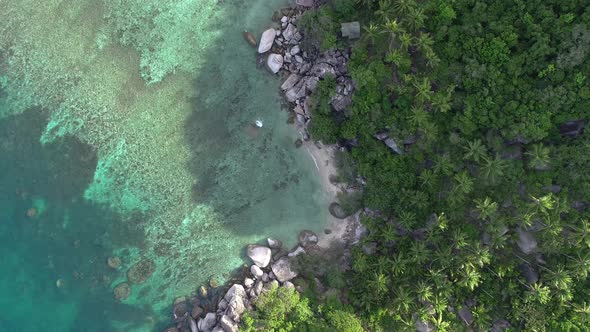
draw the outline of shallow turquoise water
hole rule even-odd
[[[140,210],[113,208],[122,202],[88,200],[87,189],[96,184],[96,169],[101,160],[95,147],[81,142],[76,136],[85,137],[83,132],[69,134],[43,145],[39,142],[56,110],[39,108],[0,110],[0,114],[14,114],[0,118],[0,274],[0,331],[144,331],[161,329],[168,322],[170,305],[175,296],[188,295],[212,277],[221,280],[241,264],[244,245],[273,235],[289,244],[294,243],[297,231],[307,228],[319,231],[326,214],[326,204],[316,178],[312,161],[292,146],[299,133],[286,124],[287,114],[280,109],[279,79],[255,67],[254,50],[243,41],[241,32],[244,28],[260,33],[269,23],[273,10],[284,5],[283,0],[225,1],[226,16],[196,17],[195,20],[210,20],[206,26],[216,30],[216,37],[199,53],[199,69],[189,73],[193,82],[192,110],[179,128],[189,153],[186,164],[178,165],[197,178],[188,197],[178,197],[180,210],[174,215],[174,200]],[[126,271],[140,257],[148,257],[156,262],[156,272],[142,285],[132,285],[131,297],[121,303],[113,299],[112,287],[126,279]],[[110,269],[105,262],[114,253],[122,258],[122,267],[117,270]],[[148,188],[176,197],[171,184],[162,183],[156,188]],[[153,128],[140,122],[140,131],[164,141]],[[264,120],[264,129],[254,132],[250,125],[256,119]],[[0,108],[4,98],[19,99],[19,94],[8,95],[0,86]],[[132,173],[121,173],[118,180],[137,176]],[[2,54],[7,50],[0,50],[0,79],[3,74]],[[26,215],[31,208],[36,208],[35,216]],[[16,75],[26,77],[31,74],[24,70]],[[139,166],[149,161],[136,159]],[[116,131],[102,136],[117,136]]]

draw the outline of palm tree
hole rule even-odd
[[[392,15],[393,13],[392,9],[391,2],[390,0],[380,0],[378,6],[378,10],[376,10],[374,14],[380,18],[382,22],[386,22]]]
[[[429,301],[432,299],[433,295],[432,288],[430,285],[423,281],[419,281],[416,287],[416,293],[418,297],[419,300],[423,302]]]
[[[385,275],[381,273],[374,273],[370,279],[368,280],[368,284],[369,286],[377,296],[381,296],[385,294],[388,290],[388,286],[390,281],[388,277]]]
[[[412,8],[416,8],[417,4],[415,0],[395,0],[395,3],[393,4],[393,8],[398,16],[402,17],[408,14],[411,9]]]
[[[413,212],[403,210],[405,211],[400,212],[398,219],[399,222],[401,226],[407,229],[412,229],[415,225],[416,220],[416,216]]]
[[[486,199],[481,200],[477,199],[475,200],[476,206],[476,208],[480,214],[480,219],[485,220],[489,218],[490,219],[495,215],[498,207],[497,203],[492,201],[489,197],[484,198]]]
[[[487,180],[494,184],[504,175],[504,171],[507,165],[505,160],[501,159],[500,155],[497,153],[493,159],[484,156],[484,165],[482,165],[482,173]]]
[[[458,229],[453,233],[452,238],[452,244],[453,242],[455,248],[457,249],[461,249],[468,245],[467,240],[467,235],[461,230]]]
[[[550,150],[548,147],[544,147],[542,143],[533,145],[531,150],[524,154],[530,157],[528,164],[530,168],[538,170],[544,170],[548,168],[550,160],[549,153],[550,155]]]
[[[409,28],[411,32],[417,31],[424,27],[425,20],[427,19],[423,9],[415,6],[409,8],[404,20],[405,25]]]
[[[472,160],[478,163],[481,160],[487,155],[487,150],[480,139],[477,139],[466,143],[468,144],[464,148],[465,152],[464,159],[467,160]]]
[[[432,99],[432,104],[436,107],[439,112],[445,113],[451,109],[451,102],[452,94],[453,93],[448,90],[446,91],[442,91],[435,94],[434,95]]]
[[[547,194],[538,198],[534,196],[530,195],[532,201],[531,206],[535,213],[540,214],[546,215],[552,210],[556,208],[556,204],[557,202],[555,198],[552,193]]]
[[[481,273],[474,268],[467,264],[463,269],[459,271],[459,278],[457,281],[459,285],[467,288],[472,291],[481,283]]]
[[[554,271],[549,270],[548,275],[548,280],[550,281],[550,285],[560,290],[569,290],[571,286],[573,281],[571,277],[568,272],[563,266],[559,265]]]
[[[397,233],[395,228],[391,223],[387,223],[383,230],[382,229],[380,233],[382,238],[384,242],[390,242],[395,240],[397,236]]]
[[[419,178],[423,186],[429,189],[431,189],[435,186],[437,179],[437,177],[432,170],[428,169],[425,169],[420,173]]]
[[[405,32],[401,32],[399,36],[400,48],[402,51],[407,51],[412,43],[412,37],[409,33]]]
[[[430,51],[432,51],[432,47],[434,43],[433,39],[431,37],[428,33],[422,31],[418,37],[414,39],[414,45],[424,53],[424,54]]]
[[[458,173],[454,176],[455,182],[456,180],[455,188],[460,192],[464,194],[469,194],[473,189],[474,180],[467,174],[468,173],[464,171],[462,172]]]
[[[419,128],[422,127],[427,121],[428,123],[428,113],[425,111],[423,106],[419,105],[413,105],[410,110],[411,114],[408,119],[411,125],[416,126],[414,127]]]
[[[392,274],[396,277],[398,277],[404,274],[406,270],[406,261],[404,258],[402,253],[400,251],[400,253],[396,255],[393,259],[391,263],[391,270]]]
[[[448,246],[442,246],[436,250],[434,257],[434,261],[438,262],[438,264],[437,265],[444,269],[448,267],[452,264],[454,258],[452,250],[452,247]]]
[[[450,160],[449,154],[445,154],[441,156],[437,156],[436,165],[435,163],[434,169],[435,173],[442,175],[449,176],[453,173],[454,167],[454,166]]]
[[[574,231],[571,237],[573,243],[577,246],[583,246],[590,249],[590,223],[586,220],[581,220],[579,226],[568,225]]]
[[[432,49],[427,49],[424,53],[424,57],[426,58],[426,62],[427,66],[431,68],[435,68],[441,61],[440,59]]]
[[[413,297],[409,289],[408,289],[403,286],[399,286],[395,291],[395,297],[393,301],[393,308],[397,311],[401,312],[403,314],[409,312],[411,307],[414,303]]]
[[[389,52],[388,53],[385,58],[385,62],[392,63],[396,65],[399,69],[404,71],[411,66],[411,61],[406,53],[403,52],[398,49]]]
[[[420,265],[428,260],[429,251],[426,247],[424,243],[419,241],[414,241],[416,242],[413,242],[409,251],[411,256],[412,263]]]
[[[469,255],[469,264],[472,264],[474,266],[482,267],[487,264],[491,263],[491,256],[488,248],[487,247],[483,247],[480,243],[475,243],[472,247],[471,249],[472,255]]]
[[[581,304],[575,303],[573,305],[574,312],[578,313],[583,315],[583,320],[584,322],[587,321],[590,316],[590,305],[588,305],[584,300]]]
[[[426,77],[425,77],[420,81],[414,81],[414,87],[416,90],[416,97],[418,101],[422,103],[430,101],[433,93],[431,89],[431,84],[430,80]]]
[[[571,262],[571,269],[576,275],[581,280],[585,280],[590,272],[590,253],[587,252],[583,254],[577,252],[575,258]]]
[[[363,35],[363,40],[367,41],[371,44],[375,44],[375,42],[377,38],[380,33],[379,28],[378,26],[370,22],[369,26],[364,26],[363,28],[365,32],[364,37]]]
[[[424,136],[427,142],[431,142],[435,141],[438,136],[438,129],[437,125],[433,122],[432,121],[428,121],[424,123],[420,129]]]
[[[395,19],[391,20],[388,17],[383,25],[383,33],[388,33],[389,35],[389,48],[390,52],[393,48],[395,39],[396,39],[397,35],[403,33],[404,31],[403,29]]]

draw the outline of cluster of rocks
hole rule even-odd
[[[312,55],[302,49],[301,42],[304,36],[297,26],[297,22],[302,13],[302,10],[291,10],[280,18],[280,28],[270,28],[263,32],[258,45],[258,51],[261,60],[272,73],[280,73],[286,78],[280,87],[287,101],[292,104],[292,110],[302,131],[304,138],[308,139],[307,128],[311,119],[311,109],[312,105],[310,96],[315,90],[319,81],[329,76],[335,78],[337,84],[336,93],[330,102],[335,112],[345,111],[352,102],[352,93],[354,89],[354,84],[347,71],[347,65],[350,55],[348,51],[332,49],[318,55]]]
[[[176,326],[167,328],[164,332],[237,332],[243,315],[247,310],[252,310],[256,299],[264,292],[274,287],[296,288],[300,292],[291,281],[299,275],[293,265],[293,258],[317,248],[318,236],[311,231],[305,230],[299,233],[298,245],[290,251],[285,250],[281,241],[271,238],[267,238],[267,245],[252,244],[247,246],[247,255],[253,263],[243,275],[243,280],[232,284],[226,292],[217,298],[217,303],[206,309],[200,302],[196,297],[189,300],[181,297],[174,302],[173,316]]]

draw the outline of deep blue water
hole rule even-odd
[[[127,223],[120,223],[118,216],[99,206],[92,206],[81,198],[84,189],[91,180],[96,162],[96,158],[92,150],[74,139],[68,139],[45,146],[39,144],[38,138],[45,125],[41,110],[30,110],[20,115],[7,118],[0,121],[0,271],[0,331],[110,331],[115,329],[113,322],[129,327],[135,323],[141,324],[155,315],[150,310],[124,304],[113,300],[109,282],[123,272],[110,269],[105,262],[113,246],[132,245],[141,246],[141,239],[133,239],[133,230],[124,228]],[[35,207],[37,212],[35,216],[26,215],[28,210]],[[61,279],[61,288],[56,284]]]

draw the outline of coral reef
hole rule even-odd
[[[116,270],[117,269],[118,269],[121,264],[121,261],[119,257],[117,256],[113,256],[115,257],[109,257],[107,260],[107,265],[111,268]]]
[[[114,294],[114,298],[117,300],[122,300],[120,301],[127,299],[131,293],[131,288],[128,283],[124,282],[119,284],[113,289]]]
[[[155,264],[152,260],[148,259],[143,259],[135,264],[129,269],[127,273],[127,277],[130,282],[134,284],[139,284],[144,282],[152,275],[156,268]]]

